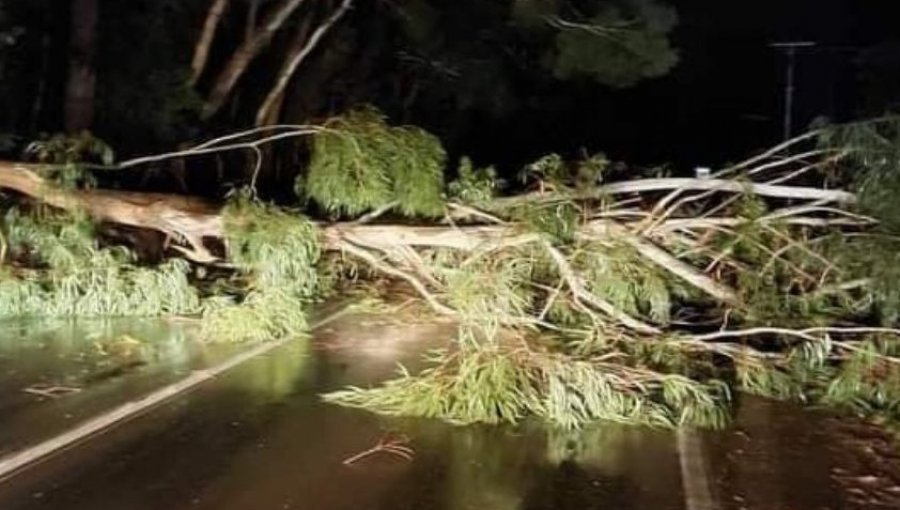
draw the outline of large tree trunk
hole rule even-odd
[[[0,189],[13,190],[58,208],[83,210],[98,220],[159,231],[184,245],[181,250],[186,257],[197,262],[206,263],[218,261],[204,248],[203,238],[225,239],[225,231],[220,206],[193,197],[105,190],[63,190],[49,184],[26,165],[0,161]],[[539,241],[540,235],[522,232],[518,225],[507,223],[502,224],[453,226],[372,225],[359,222],[346,222],[321,226],[321,241],[326,250],[355,250],[361,247],[379,252],[389,252],[396,249],[432,247],[468,251],[495,249]],[[582,225],[580,235],[595,238],[616,238],[632,247],[650,262],[722,302],[729,303],[735,300],[734,291],[654,244],[653,240],[633,232],[622,223],[612,219],[597,218]],[[669,187],[683,187],[687,184],[702,184],[701,189],[708,189],[708,181],[684,182],[680,178],[612,183],[600,188],[610,194],[625,193],[646,188],[648,181],[654,183],[653,189],[662,189],[661,181],[677,181]],[[809,198],[812,188],[781,186],[770,186],[759,189],[761,195],[786,196]],[[806,226],[841,225],[845,219],[794,217],[780,220]],[[853,195],[836,190],[821,190],[815,199],[839,201]],[[732,224],[740,218],[693,218],[699,226],[706,228],[715,223]],[[671,219],[672,224],[687,220]]]
[[[299,7],[303,4],[305,0],[282,0],[272,9],[252,36],[237,48],[226,66],[218,76],[211,90],[203,109],[203,115],[208,118],[216,114],[225,103],[239,80],[255,57],[267,47],[276,33]]]
[[[0,161],[0,189],[15,191],[57,208],[68,210],[83,210],[97,220],[133,227],[159,231],[188,245],[188,257],[199,262],[210,262],[216,259],[204,248],[203,237],[222,237],[224,231],[219,213],[220,207],[197,198],[173,195],[100,190],[64,190],[55,187],[36,174],[33,168],[25,165]]]
[[[639,192],[671,190],[657,205],[666,204],[682,192],[693,189],[734,194],[753,193],[782,200],[786,198],[812,200],[813,204],[784,206],[755,221],[737,217],[707,215],[682,217],[664,216],[649,224],[643,215],[593,216],[580,224],[576,237],[593,242],[615,241],[630,247],[641,258],[726,306],[737,306],[740,300],[736,292],[720,279],[713,264],[700,267],[679,255],[679,244],[700,245],[703,233],[752,221],[764,228],[773,221],[799,228],[863,227],[872,223],[870,219],[849,212],[832,217],[818,214],[842,212],[837,208],[822,208],[827,202],[851,202],[854,195],[843,191],[770,184],[759,184],[720,179],[648,179],[605,184],[595,191],[607,196]],[[425,248],[440,248],[463,252],[486,252],[527,245],[536,246],[549,254],[576,301],[590,309],[597,310],[633,331],[643,334],[657,334],[659,329],[623,312],[589,291],[583,278],[562,252],[541,234],[524,230],[514,222],[505,221],[468,206],[450,203],[448,217],[449,225],[368,225],[373,216],[350,222],[319,225],[320,242],[324,249],[340,251],[366,262],[380,272],[407,281],[440,313],[454,313],[433,296],[432,287],[441,288],[414,250]],[[55,186],[38,175],[34,167],[0,161],[0,190],[13,190],[58,208],[82,210],[98,220],[162,232],[185,257],[199,263],[225,263],[221,256],[215,256],[207,250],[203,240],[210,238],[227,240],[221,206],[190,197],[105,190],[67,190]],[[518,200],[542,201],[553,196],[521,195]],[[721,260],[722,254],[717,252],[714,262]],[[511,201],[496,198],[493,203]],[[481,224],[469,223],[473,218]]]
[[[96,76],[95,63],[97,22],[99,11],[99,0],[71,0],[71,31],[69,53],[69,65],[64,108],[66,132],[74,132],[90,129],[94,118]]]

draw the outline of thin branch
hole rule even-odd
[[[229,0],[213,0],[205,20],[201,35],[195,47],[194,55],[192,60],[191,69],[192,73],[189,82],[189,86],[194,86],[197,82],[205,69],[209,54],[220,22],[229,4]]]
[[[621,240],[633,248],[639,253],[655,264],[688,283],[721,301],[732,305],[738,301],[736,293],[728,287],[701,273],[695,268],[673,256],[653,243],[632,234],[622,227],[613,225],[613,232],[617,239]]]
[[[823,286],[813,293],[813,296],[824,296],[854,290],[872,285],[872,282],[871,278],[860,278],[832,285]]]
[[[612,304],[588,291],[585,287],[583,282],[562,253],[548,242],[543,242],[544,247],[550,255],[576,299],[587,303],[631,329],[644,334],[659,334],[661,330],[632,317],[618,309]]]
[[[817,149],[801,153],[792,155],[788,157],[783,157],[751,169],[747,173],[748,177],[758,175],[770,169],[785,166],[791,163],[797,162],[806,163],[812,158],[816,158],[826,154],[834,154],[834,149]],[[819,164],[822,162],[820,161],[815,164]]]
[[[545,304],[538,316],[538,321],[543,321],[560,295],[562,290],[565,285],[565,280],[561,279],[555,288],[551,289],[550,292],[551,292],[547,299]]]
[[[714,177],[722,177],[736,173],[741,170],[752,166],[760,162],[787,151],[790,148],[795,145],[806,142],[819,136],[823,133],[822,129],[808,132],[786,141],[758,155],[724,169],[716,173]]]
[[[400,205],[399,201],[392,201],[362,216],[352,223],[360,225],[370,223]]]
[[[298,8],[303,4],[305,0],[282,0],[274,6],[251,38],[246,41],[234,51],[225,67],[219,74],[215,81],[202,113],[205,118],[211,117],[217,113],[225,103],[232,91],[251,63],[268,45],[276,33]]]
[[[566,20],[558,16],[547,16],[545,19],[549,25],[556,28],[583,31],[595,35],[605,37],[609,37],[613,34],[618,34],[625,32],[632,31],[635,21],[621,22],[611,26],[596,24],[580,23]]]
[[[336,11],[317,28],[304,46],[292,54],[279,73],[276,83],[269,92],[258,111],[256,118],[256,125],[264,125],[271,115],[274,105],[279,101],[291,79],[307,56],[316,48],[321,40],[327,33],[346,13],[352,4],[352,0],[343,0]]]
[[[473,207],[462,204],[451,202],[446,204],[448,209],[458,212],[460,216],[480,218],[494,224],[506,224],[507,222],[494,215],[485,212]],[[448,220],[452,221],[453,214],[448,214]]]
[[[257,150],[260,146],[280,140],[321,133],[323,129],[308,127],[265,137],[251,142],[241,142],[224,145],[216,145],[212,146],[208,144],[179,151],[147,156],[124,161],[111,167],[101,167],[105,169],[114,169],[121,170],[157,162],[178,158],[193,157],[237,150]]]
[[[5,262],[8,246],[4,233],[0,229],[0,266],[2,266]]]
[[[54,399],[71,394],[82,392],[82,388],[59,385],[42,385],[35,385],[22,389],[23,392],[45,398]]]
[[[751,194],[776,198],[791,199],[822,200],[841,203],[853,203],[857,200],[855,194],[841,190],[830,190],[811,187],[772,185],[721,179],[673,178],[656,178],[612,183],[600,186],[578,197],[582,199],[594,199],[617,194],[663,191],[675,189],[716,191]],[[491,209],[505,208],[523,203],[536,202],[559,202],[573,199],[567,195],[531,193],[524,195],[494,199],[490,205]]]
[[[250,190],[254,197],[256,196],[257,180],[262,167],[263,159],[263,154],[258,146],[253,146],[249,148],[251,149],[254,155],[254,169],[252,173],[250,184]]]
[[[740,330],[730,330],[690,336],[690,339],[698,341],[714,341],[729,338],[740,338],[764,335],[778,335],[799,337],[808,340],[818,340],[813,335],[818,333],[855,335],[862,334],[885,334],[900,335],[900,329],[877,327],[816,327],[801,329],[770,327],[757,327]]]
[[[710,218],[681,218],[668,220],[658,227],[656,232],[666,232],[684,229],[699,229],[723,227],[735,227],[761,221],[759,218],[755,220],[737,217],[714,217]],[[783,224],[787,225],[825,228],[839,226],[857,227],[871,225],[871,223],[850,218],[826,218],[804,217],[790,217],[779,221]]]
[[[456,311],[440,302],[427,288],[423,283],[413,276],[403,271],[390,266],[384,263],[366,250],[348,241],[343,241],[340,246],[342,250],[367,262],[378,270],[406,281],[422,296],[435,311],[441,314],[450,316],[457,315]]]
[[[404,438],[393,440],[387,440],[383,438],[373,447],[345,459],[342,463],[348,466],[379,453],[386,453],[411,461],[415,452],[412,448],[408,446],[408,441]]]
[[[272,124],[258,127],[230,134],[224,136],[209,140],[192,148],[194,150],[207,148],[219,145],[221,143],[239,139],[265,132],[279,130],[286,130],[294,132],[299,131],[327,131],[321,126],[302,124]]]

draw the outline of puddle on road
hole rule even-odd
[[[215,364],[238,350],[236,345],[206,345],[191,337],[187,323],[136,319],[118,319],[99,321],[56,321],[40,324],[22,321],[3,321],[0,325],[0,456],[59,433],[92,416],[138,397],[181,378],[191,371]]]
[[[519,427],[455,427],[428,420],[393,419],[321,403],[318,393],[347,384],[371,384],[391,374],[397,360],[414,361],[423,348],[438,346],[448,336],[448,325],[381,324],[369,317],[350,317],[321,331],[312,342],[295,342],[252,361],[192,393],[25,472],[0,486],[0,509],[38,509],[212,510],[311,509],[585,510],[590,509],[649,510],[898,508],[888,497],[895,488],[891,470],[870,473],[872,465],[848,448],[843,423],[827,415],[754,399],[743,399],[732,428],[718,432],[674,432],[607,425],[580,432],[551,431],[532,424]],[[387,438],[406,438],[414,451],[412,461],[382,452],[347,465],[343,462]],[[886,439],[880,435],[863,443],[869,445]],[[867,485],[878,485],[879,491],[866,490]]]

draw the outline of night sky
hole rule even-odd
[[[504,161],[514,166],[553,149],[576,156],[580,148],[606,151],[611,157],[645,165],[670,163],[675,171],[687,171],[695,165],[717,165],[778,142],[782,137],[783,100],[786,63],[784,53],[768,45],[782,41],[816,41],[817,47],[797,51],[794,132],[802,131],[819,115],[835,121],[882,113],[891,105],[867,98],[858,62],[859,52],[880,44],[881,88],[900,87],[900,27],[896,26],[895,0],[761,0],[751,1],[681,0],[673,2],[681,19],[673,38],[682,60],[667,77],[648,81],[625,91],[613,91],[590,84],[559,84],[550,92],[562,106],[554,111],[524,110],[498,125],[488,120],[472,131],[465,144],[470,152],[486,161]],[[500,139],[493,134],[498,132],[507,133]]]

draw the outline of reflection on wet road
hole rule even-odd
[[[441,344],[450,333],[447,325],[382,324],[370,319],[348,318],[319,333],[313,342],[297,341],[252,361],[195,391],[25,472],[0,486],[0,509],[234,510],[313,508],[317,510],[362,509],[534,510],[599,509],[732,509],[791,510],[853,508],[831,475],[841,461],[822,415],[749,398],[741,404],[734,427],[722,432],[674,432],[607,425],[580,432],[553,431],[529,423],[517,428],[455,427],[433,421],[393,419],[324,404],[316,397],[320,392],[350,384],[372,384],[393,372],[396,360],[413,361],[423,349]],[[382,452],[347,465],[342,461],[369,448],[385,437],[406,437],[414,453],[412,461]],[[7,378],[1,383],[21,386],[24,381]]]

